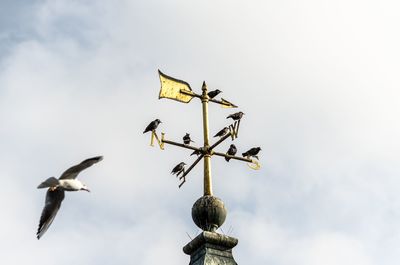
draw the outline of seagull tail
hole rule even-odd
[[[51,177],[49,178],[40,184],[37,188],[39,189],[51,187],[57,186],[59,184],[59,180],[58,179],[54,177]]]

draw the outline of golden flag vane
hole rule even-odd
[[[237,137],[240,123],[240,119],[229,126],[229,133],[222,137],[214,144],[210,145],[209,140],[208,106],[208,103],[211,102],[219,104],[223,107],[232,108],[236,108],[237,106],[227,100],[223,99],[219,100],[211,99],[208,95],[207,83],[203,82],[201,95],[194,93],[188,83],[184,81],[166,75],[159,70],[159,74],[161,85],[159,96],[159,98],[166,98],[175,100],[184,103],[188,103],[195,97],[200,99],[202,103],[204,145],[200,148],[164,139],[165,134],[161,132],[161,140],[156,134],[155,130],[152,131],[151,144],[153,147],[154,139],[155,137],[161,149],[164,150],[164,144],[169,144],[196,151],[200,154],[195,161],[183,174],[180,178],[182,181],[179,186],[180,187],[185,183],[187,174],[204,158],[204,195],[212,195],[211,160],[211,156],[215,155],[236,160],[247,162],[252,169],[259,169],[260,165],[257,160],[251,159],[248,157],[244,157],[232,156],[224,153],[216,152],[213,149],[229,137],[233,140]]]
[[[191,101],[194,96],[201,99],[204,97],[201,95],[195,94],[188,83],[182,80],[177,79],[169,76],[165,74],[158,70],[159,76],[160,77],[161,87],[159,95],[159,99],[164,98],[172,99],[180,102],[187,103]],[[209,101],[223,105],[221,107],[230,108],[236,108],[237,106],[227,100],[221,98],[221,100],[217,100],[208,98],[208,102]]]
[[[159,70],[158,69],[161,85],[161,89],[159,95],[159,99],[164,98],[172,99],[181,102],[186,103],[190,102],[193,97],[193,93],[192,90],[187,82],[168,76],[164,74]]]

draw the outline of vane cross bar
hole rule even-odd
[[[199,148],[184,144],[179,143],[172,141],[163,139],[162,142],[163,143],[165,143],[177,146],[184,148],[193,150],[197,151],[201,151],[201,149]]]
[[[226,107],[235,108],[239,107],[238,106],[230,102],[229,101],[222,98],[219,100],[209,98],[208,101],[222,105]],[[181,89],[180,92],[181,93],[185,95],[196,97],[202,99],[203,97],[203,95],[199,95],[191,91],[186,91],[188,90]]]
[[[179,188],[181,188],[181,187],[186,181],[186,175],[189,174],[189,173],[200,161],[204,156],[204,154],[201,154],[195,161],[183,174],[180,178],[181,181],[183,178],[183,181],[179,184]]]

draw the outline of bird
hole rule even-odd
[[[195,142],[191,140],[189,132],[188,134],[187,132],[183,138],[183,141],[185,145],[189,145],[191,141],[192,142]]]
[[[185,171],[184,166],[187,164],[183,162],[180,163],[174,167],[172,171],[171,170],[171,174],[174,174],[172,175],[176,174],[177,177],[182,173]]]
[[[232,118],[234,121],[239,120],[241,119],[244,114],[242,111],[240,111],[238,112],[230,115],[226,118],[229,119],[227,118]]]
[[[221,137],[227,134],[229,130],[229,128],[227,127],[225,127],[219,131],[216,135],[213,136],[215,137]]]
[[[143,133],[143,134],[147,132],[156,130],[158,126],[161,122],[159,119],[156,119],[150,123],[146,128]]]
[[[235,145],[233,144],[231,144],[226,154],[232,156],[233,156],[237,153],[237,149]],[[229,157],[228,157],[225,157],[225,159],[228,163],[231,158]]]
[[[245,157],[250,157],[252,156],[258,159],[258,156],[257,155],[261,149],[260,147],[254,147],[250,149],[244,153],[242,153],[242,156]]]
[[[208,95],[210,99],[212,99],[222,92],[223,91],[221,91],[218,89],[211,91],[206,94]]]
[[[201,154],[202,152],[202,148],[199,149],[201,150],[195,150],[191,153],[191,157],[193,155],[197,155],[197,156]]]
[[[45,205],[42,211],[37,232],[36,235],[39,240],[50,226],[52,223],[58,211],[65,196],[65,191],[77,191],[82,190],[90,192],[87,186],[76,178],[80,172],[98,162],[104,158],[101,156],[95,156],[97,157],[90,158],[83,161],[79,164],[71,167],[64,172],[59,178],[51,177],[46,180],[40,184],[37,188],[40,189],[44,188],[48,188],[45,201]]]

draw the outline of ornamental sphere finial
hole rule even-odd
[[[197,200],[194,204],[192,208],[192,218],[195,224],[204,231],[215,232],[224,222],[226,218],[227,211],[222,200],[216,197],[209,195],[205,195]]]

